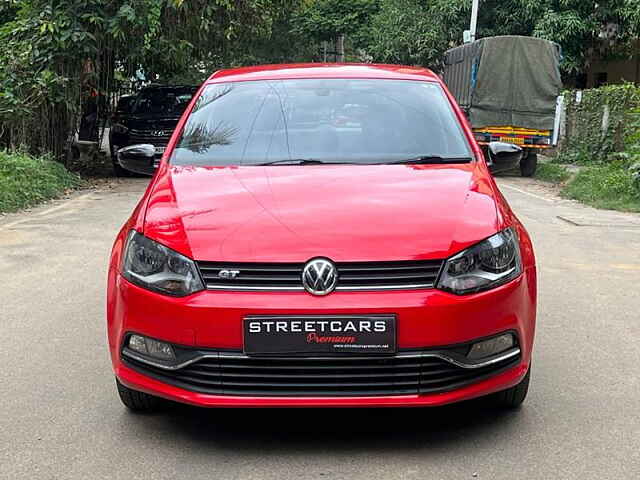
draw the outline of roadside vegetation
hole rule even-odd
[[[584,91],[580,103],[572,92],[566,94],[567,108],[567,131],[563,146],[559,154],[554,157],[551,163],[544,165],[540,178],[554,178],[553,171],[557,172],[555,181],[563,182],[568,180],[562,191],[563,196],[600,208],[640,212],[640,88],[631,84],[607,86]],[[559,169],[563,169],[563,164],[572,164],[580,167],[576,176],[562,178]]]
[[[554,183],[562,183],[569,179],[571,175],[566,167],[553,163],[539,163],[535,174],[535,178],[544,181]]]
[[[620,160],[612,162],[579,167],[574,174],[564,165],[552,162],[539,164],[535,175],[536,179],[562,186],[561,195],[598,208],[634,212],[640,212],[640,163]]]
[[[71,189],[78,187],[81,183],[79,176],[70,172],[60,163],[53,160],[48,156],[35,157],[23,152],[14,152],[0,151],[0,214],[19,210],[59,196]]]
[[[621,165],[617,163],[611,163],[606,165],[587,167],[578,172],[575,177],[564,188],[563,195],[569,198],[574,199],[598,208],[626,211],[640,212],[640,187],[632,176],[628,174],[626,165]]]

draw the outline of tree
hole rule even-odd
[[[199,83],[215,68],[272,58],[282,61],[286,43],[284,37],[291,10],[299,4],[297,0],[59,0],[13,0],[0,7],[0,146],[14,147],[23,145],[33,152],[50,151],[60,158],[75,129],[84,104],[97,100],[100,110],[106,111],[114,96],[133,78],[140,77],[156,81],[184,81]],[[266,47],[273,39],[274,27],[278,29],[281,51],[273,51]]]
[[[531,35],[557,42],[562,47],[564,59],[562,69],[566,76],[571,77],[583,72],[596,52],[604,57],[628,54],[632,41],[640,35],[640,0],[482,0],[478,22],[478,38],[499,35]],[[388,61],[432,66],[437,68],[445,50],[462,42],[462,34],[469,24],[471,0],[380,0],[380,9],[371,22],[370,35],[366,43],[366,49],[373,57],[374,61]]]
[[[380,0],[306,0],[293,16],[294,31],[301,39],[305,39],[307,43],[315,46],[317,51],[320,42],[335,42],[338,37],[343,36],[347,38],[350,50],[354,51],[367,45],[368,29],[372,17],[379,9]]]
[[[396,63],[427,66],[437,68],[446,49],[459,43],[470,11],[470,4],[448,0],[423,1],[419,0],[382,0],[378,13],[373,17],[369,34],[369,41],[365,48],[375,62]]]

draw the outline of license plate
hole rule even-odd
[[[365,316],[249,316],[244,318],[243,327],[244,352],[249,355],[268,354],[356,354],[360,355],[392,353],[396,352],[396,319],[394,315],[367,315]]]
[[[163,154],[165,151],[166,147],[155,147],[155,153],[158,154]]]
[[[510,143],[518,145],[524,145],[525,141],[525,139],[520,137],[500,137],[500,141],[506,143]]]

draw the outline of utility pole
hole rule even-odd
[[[476,39],[477,21],[478,17],[479,3],[480,0],[473,0],[472,7],[472,11],[470,29],[470,34],[471,42],[474,42]]]
[[[338,62],[340,63],[344,63],[345,61],[344,39],[344,34],[340,34],[338,38],[337,53],[338,51]]]

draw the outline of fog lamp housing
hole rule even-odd
[[[515,337],[512,333],[505,333],[498,336],[485,340],[474,343],[471,347],[467,356],[470,360],[477,360],[493,356],[506,351],[516,346],[517,344]]]
[[[156,359],[168,361],[175,360],[175,354],[171,345],[167,343],[139,335],[134,334],[129,337],[127,346],[130,350]]]

